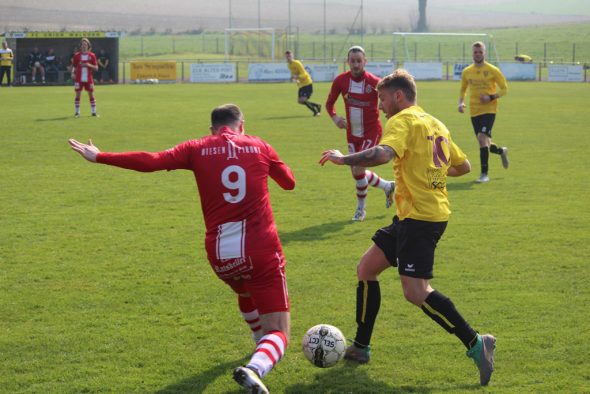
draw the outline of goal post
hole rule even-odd
[[[462,50],[462,57],[466,56],[465,50],[466,44],[470,48],[473,41],[481,41],[485,43],[489,53],[495,57],[496,64],[499,63],[499,56],[492,36],[486,33],[421,33],[399,32],[393,32],[392,61],[396,63],[405,61],[418,60],[418,42],[422,42],[423,45],[430,44],[431,51],[429,59],[436,59],[443,61],[442,49],[442,45],[452,45],[461,46]],[[410,39],[414,39],[414,60],[410,55]],[[456,60],[460,57],[456,53],[454,58],[448,60]],[[432,43],[436,44],[436,48],[432,47]],[[398,45],[403,48],[400,52]],[[471,57],[469,52],[469,59]]]
[[[254,56],[250,51],[250,47],[252,46],[256,47],[256,57],[264,57],[262,53],[267,53],[271,60],[275,62],[275,51],[276,41],[274,28],[226,28],[224,31],[225,47],[225,61],[229,61],[231,56],[237,51],[240,55],[247,56]],[[235,35],[238,35],[241,39],[236,41]],[[240,44],[240,48],[236,50],[237,44]],[[260,35],[264,32],[264,36]],[[256,33],[256,37],[252,36]]]

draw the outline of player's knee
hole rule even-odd
[[[422,291],[420,291],[410,286],[402,286],[405,299],[409,302],[417,306],[421,306],[422,305],[425,298],[425,296]]]
[[[485,147],[489,146],[490,142],[490,140],[488,136],[482,133],[479,133],[477,138],[480,145],[480,147]]]
[[[357,266],[356,268],[358,281],[359,279],[360,281],[364,280],[368,280],[368,278],[367,271],[365,267],[362,263],[362,259]]]
[[[415,293],[411,291],[406,291],[404,288],[404,296],[407,301],[417,306],[420,306],[422,303],[418,301],[418,298]]]
[[[365,167],[353,166],[351,168],[352,175],[356,177],[365,175],[366,169]]]
[[[357,266],[357,276],[358,280],[363,281],[372,281],[377,280],[378,276],[380,272],[374,269],[371,265],[367,263],[364,255],[363,257]]]
[[[288,341],[290,336],[290,312],[273,312],[275,313],[264,314],[260,316],[262,329],[265,335],[273,331],[281,331]]]

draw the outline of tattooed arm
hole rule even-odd
[[[372,167],[387,163],[396,157],[395,151],[391,147],[384,145],[379,145],[361,152],[347,155],[343,155],[339,150],[328,150],[323,152],[319,163],[323,166],[328,161],[338,165],[343,165],[367,167]]]

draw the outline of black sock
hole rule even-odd
[[[354,342],[356,346],[363,348],[369,345],[373,330],[380,306],[381,296],[379,282],[377,281],[359,281],[357,289],[357,298],[356,313],[357,331]]]
[[[314,105],[316,104],[311,103],[308,101],[307,101],[303,103],[306,107],[310,109],[314,114],[318,111],[317,110]]]
[[[488,147],[480,147],[480,153],[481,173],[483,174],[487,174],[488,172],[488,168],[489,152]]]
[[[503,152],[503,148],[499,147],[494,143],[493,142],[490,146],[489,151],[492,153],[496,154],[500,154],[500,156]]]
[[[436,290],[431,292],[422,305],[421,308],[423,312],[436,322],[448,332],[457,336],[469,350],[473,340],[477,335],[476,331],[467,323],[456,309],[452,301],[441,293]]]

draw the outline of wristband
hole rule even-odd
[[[494,94],[493,94],[489,95],[490,102],[491,101],[492,101],[496,99],[498,97]]]

